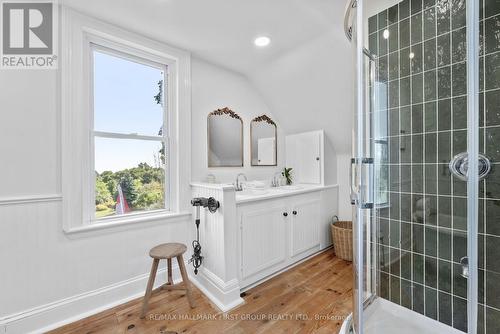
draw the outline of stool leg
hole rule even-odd
[[[182,255],[179,255],[177,258],[182,278],[186,288],[186,294],[191,308],[195,308],[195,303],[192,295],[190,283],[185,266]]]
[[[169,285],[173,285],[172,272],[172,259],[170,258],[168,259],[167,260],[167,274],[168,272],[167,279],[167,284]]]
[[[148,309],[148,306],[149,300],[151,296],[157,270],[158,269],[159,259],[154,259],[153,262],[145,294],[143,302],[143,305],[140,317],[144,318]]]

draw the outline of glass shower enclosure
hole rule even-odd
[[[345,333],[472,333],[500,334],[500,173],[498,164],[500,160],[500,0],[351,0],[347,6],[345,24],[346,36],[351,40],[355,70],[355,139],[351,164],[351,200],[353,204],[355,285],[354,290],[354,311],[341,330]]]

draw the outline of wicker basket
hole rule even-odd
[[[352,221],[339,221],[336,216],[334,220],[331,224],[331,230],[334,249],[336,256],[340,258],[348,261],[352,261],[353,257],[353,240]]]

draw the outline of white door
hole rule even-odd
[[[309,200],[301,203],[296,203],[293,207],[291,214],[290,227],[290,256],[293,257],[299,255],[320,245],[319,227],[320,219],[320,200]]]
[[[278,264],[286,260],[286,246],[285,242],[286,238],[286,218],[283,213],[287,212],[285,206],[280,205],[268,208],[262,207],[255,209],[248,209],[243,212],[241,218],[241,260],[242,280],[263,271]]]

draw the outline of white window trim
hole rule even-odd
[[[190,179],[191,109],[190,53],[172,47],[83,15],[67,8],[62,8],[61,93],[61,117],[62,133],[61,137],[62,165],[63,229],[67,233],[99,231],[98,225],[105,224],[106,228],[160,220],[174,220],[187,214],[190,194],[188,185]],[[164,138],[169,159],[165,174],[168,199],[165,205],[166,209],[147,212],[135,213],[96,220],[94,214],[95,208],[92,202],[94,198],[93,151],[92,68],[92,49],[93,45],[110,49],[148,61],[168,66],[168,79],[169,83],[164,91],[168,96],[168,119],[163,123],[169,128],[164,128]]]

